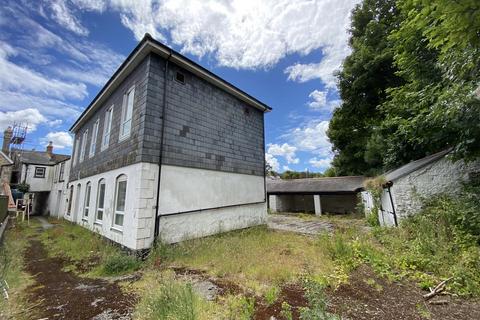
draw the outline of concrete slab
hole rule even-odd
[[[268,216],[268,227],[271,229],[305,234],[314,235],[324,232],[333,232],[333,225],[327,222],[316,220],[308,220],[293,216],[288,215],[270,214]]]
[[[51,224],[47,221],[47,219],[43,217],[34,217],[41,223],[41,227],[45,230],[49,229],[53,227],[55,226]]]

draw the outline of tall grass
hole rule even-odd
[[[183,266],[191,268],[204,270],[215,276],[224,277],[258,291],[267,290],[272,285],[295,281],[300,277],[308,273],[325,274],[331,272],[334,268],[323,247],[317,244],[314,238],[291,233],[274,232],[264,227],[255,227],[200,239],[188,241],[175,245],[166,245],[158,244],[152,252],[150,258],[152,263],[159,264]]]
[[[200,318],[202,314],[202,309],[205,302],[196,294],[190,284],[181,282],[174,279],[174,274],[167,272],[166,273],[150,274],[149,281],[143,289],[143,293],[142,298],[136,308],[135,317],[142,320],[158,319],[179,320],[195,320]]]
[[[71,264],[68,268],[78,272],[83,272],[86,270],[79,270],[78,266],[85,266],[90,276],[112,276],[127,273],[138,269],[142,264],[133,256],[123,253],[120,248],[108,242],[99,235],[89,230],[66,221],[62,221],[62,223],[56,223],[55,227],[44,231],[40,236],[50,256],[61,257],[66,258]]]
[[[27,310],[26,288],[32,283],[32,280],[24,270],[24,253],[28,245],[27,230],[26,224],[18,223],[16,228],[6,230],[3,242],[0,247],[0,281],[7,281],[9,288],[8,292],[9,299],[5,300],[0,292],[0,319],[28,319],[32,316],[31,311]]]

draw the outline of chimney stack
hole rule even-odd
[[[53,153],[53,145],[52,141],[50,141],[46,148],[46,151],[49,156],[52,157]]]
[[[3,140],[2,151],[4,153],[8,156],[9,150],[10,141],[11,141],[13,135],[13,131],[11,126],[9,126],[4,132],[4,136]]]

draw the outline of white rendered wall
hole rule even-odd
[[[236,229],[239,229],[266,223],[266,207],[264,193],[264,177],[192,168],[162,165],[159,211],[160,215],[159,227],[160,237],[163,241],[173,243],[188,239],[196,238]]]
[[[158,170],[158,165],[147,163],[139,163],[109,171],[96,175],[70,182],[74,187],[72,210],[71,215],[65,215],[66,219],[77,223],[131,249],[136,250],[148,248],[152,245],[153,241]],[[113,226],[114,210],[114,203],[116,179],[121,175],[127,175],[127,186],[125,206],[125,212],[123,228],[118,229]],[[105,209],[102,221],[95,221],[96,205],[98,185],[99,179],[105,179],[106,186],[105,191]],[[90,211],[88,216],[85,220],[83,214],[86,184],[91,182]],[[81,185],[79,203],[76,203],[78,183]],[[76,207],[78,212],[74,212]]]
[[[160,216],[160,239],[167,243],[174,243],[190,239],[202,237],[232,230],[245,228],[266,223],[266,204],[263,203],[249,205],[228,207],[218,209],[199,211],[183,214],[164,216]]]
[[[21,182],[25,182],[30,185],[29,192],[39,192],[50,191],[53,181],[53,166],[41,165],[35,165],[31,164],[27,165],[23,164],[22,167],[22,171]],[[46,168],[45,173],[45,178],[34,178],[35,172],[35,167],[42,167]]]
[[[70,167],[70,160],[64,161],[64,172],[63,181],[58,181],[58,176],[60,168],[60,164],[55,165],[52,172],[57,172],[57,182],[53,182],[48,202],[48,206],[47,210],[51,216],[59,218],[63,218],[66,212],[66,209],[68,204],[67,200],[68,196],[68,187]],[[60,190],[60,200],[58,197]],[[53,180],[55,181],[55,177]]]
[[[424,200],[441,193],[455,194],[460,191],[463,183],[469,180],[469,174],[476,172],[480,172],[480,161],[469,162],[467,163],[462,160],[454,162],[445,157],[394,181],[391,190],[395,212],[399,221],[404,218],[414,214],[421,210]],[[387,209],[391,210],[388,192],[385,189],[382,198],[382,203]],[[393,218],[389,219],[391,215],[384,214],[385,225],[393,225]],[[380,221],[382,224],[382,217],[379,212]]]
[[[241,205],[249,203],[261,202],[265,202],[264,189],[264,177],[258,176],[217,171],[166,165],[162,165],[159,211],[160,215],[194,210],[215,208],[224,206]]]
[[[321,199],[320,195],[314,195],[314,202],[315,214],[317,215],[321,215],[322,213]]]

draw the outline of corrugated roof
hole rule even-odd
[[[275,180],[267,179],[267,193],[271,194],[290,193],[346,193],[357,192],[362,190],[365,177],[361,176],[348,176],[344,177],[313,178],[285,180]]]
[[[388,181],[393,181],[402,177],[423,167],[442,158],[452,151],[452,149],[448,149],[428,156],[418,160],[416,160],[398,168],[386,173],[384,178]]]
[[[44,151],[38,151],[30,150],[32,151],[13,149],[11,152],[17,154],[19,158],[18,158],[20,162],[25,163],[32,164],[51,165],[55,165],[55,164],[66,160],[71,157],[68,155],[56,154],[52,154],[52,158],[48,153]]]

